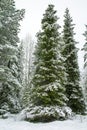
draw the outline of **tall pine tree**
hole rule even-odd
[[[16,10],[15,5],[15,4],[14,0],[1,0],[0,3],[0,114],[3,114],[8,111],[9,112],[14,113],[18,112],[20,108],[19,95],[21,85],[18,79],[18,44],[17,44],[19,41],[18,35],[20,23],[18,22],[23,19],[24,11],[25,10]]]
[[[66,59],[65,64],[67,75],[68,73],[67,77],[66,92],[68,100],[69,98],[68,105],[72,110],[72,111],[76,113],[83,114],[85,110],[85,106],[82,92],[82,89],[79,83],[80,79],[79,66],[78,68],[77,51],[78,53],[76,46],[75,47],[76,43],[74,39],[74,34],[75,36],[74,29],[74,24],[72,23],[73,21],[71,17],[70,16],[69,11],[70,10],[66,9],[64,17],[65,19],[64,18],[63,34],[64,45],[63,54]]]
[[[56,12],[54,9],[54,5],[49,5],[47,9],[46,10],[41,23],[42,25],[42,29],[37,35],[37,43],[35,53],[35,73],[32,81],[33,87],[32,85],[31,99],[32,107],[30,107],[30,113],[34,116],[31,116],[29,120],[34,121],[49,121],[56,120],[61,118],[65,119],[66,117],[67,116],[64,114],[68,112],[65,112],[64,108],[66,105],[66,101],[67,99],[65,95],[65,86],[66,78],[65,69],[63,65],[63,58],[61,57],[60,48],[60,35],[58,31],[59,27],[60,27],[57,23],[57,19]],[[34,118],[31,118],[32,117]]]
[[[85,51],[84,58],[84,88],[85,92],[84,90],[85,94],[86,104],[87,107],[87,24],[86,26],[86,30],[84,34],[85,38],[85,42],[86,41],[83,47],[84,53]]]

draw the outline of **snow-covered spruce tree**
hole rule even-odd
[[[18,112],[20,108],[19,98],[19,94],[21,85],[18,79],[18,44],[17,44],[19,41],[18,35],[20,23],[18,22],[23,19],[24,11],[25,10],[16,10],[15,5],[15,4],[14,0],[1,0],[0,3],[0,114],[4,114],[5,112],[9,112],[14,113]]]
[[[85,51],[84,58],[84,90],[86,102],[86,107],[87,105],[87,24],[86,26],[86,30],[84,34],[85,38],[85,42],[86,41],[83,47],[84,53]]]
[[[64,45],[63,54],[66,59],[65,61],[65,65],[67,74],[67,78],[66,91],[67,98],[69,99],[68,104],[68,105],[72,110],[72,111],[76,113],[83,114],[85,110],[85,106],[83,96],[82,89],[79,83],[80,79],[79,66],[78,68],[77,52],[78,52],[76,47],[75,45],[76,43],[74,39],[74,24],[72,23],[73,21],[71,17],[70,16],[69,11],[70,10],[66,9],[64,17],[65,19],[64,18],[63,34]]]
[[[58,31],[59,27],[60,27],[57,23],[57,19],[56,12],[54,9],[54,5],[49,5],[45,12],[45,13],[43,16],[42,23],[42,29],[37,35],[37,43],[35,53],[35,73],[32,81],[31,100],[32,105],[31,105],[27,111],[29,112],[29,118],[27,115],[27,120],[31,121],[35,121],[46,122],[56,120],[65,119],[68,114],[66,107],[66,103],[67,99],[65,95],[65,86],[66,78],[65,69],[63,65],[63,59],[61,56],[60,49],[59,51],[60,45],[60,35]]]

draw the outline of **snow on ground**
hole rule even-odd
[[[79,117],[77,117],[72,120],[60,121],[56,121],[49,123],[30,123],[26,121],[19,121],[16,117],[12,117],[8,119],[0,119],[0,130],[87,130],[87,116],[85,117],[77,116]]]

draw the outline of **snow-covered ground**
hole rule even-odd
[[[82,117],[80,116],[76,117],[72,120],[62,121],[56,121],[49,123],[31,123],[24,121],[20,121],[15,117],[17,116],[13,117],[12,117],[8,119],[0,119],[0,130],[87,130],[87,115],[86,117]]]

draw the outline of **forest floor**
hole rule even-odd
[[[87,116],[78,116],[80,115],[77,116],[70,120],[62,121],[56,121],[48,123],[32,123],[25,121],[21,121],[16,118],[16,116],[11,117],[7,119],[0,119],[0,130],[87,130]]]

